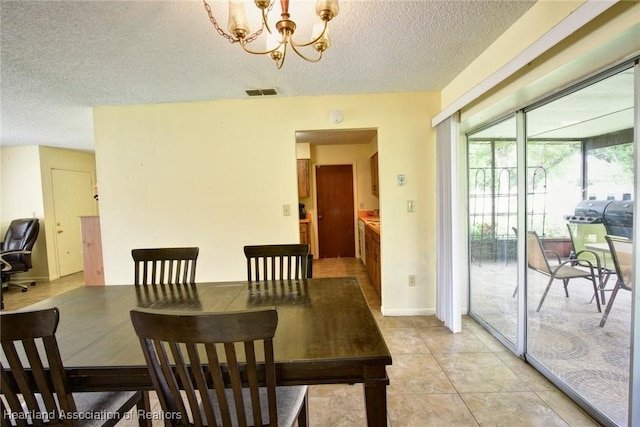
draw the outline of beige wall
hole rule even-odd
[[[534,5],[513,25],[509,28],[479,56],[447,85],[441,92],[443,109],[482,81],[487,78],[510,61],[582,5],[586,1],[575,1],[565,0],[559,1],[541,0]]]
[[[51,180],[51,169],[60,169],[88,171],[95,177],[95,155],[91,153],[41,146],[21,146],[19,147],[4,147],[0,148],[1,170],[1,205],[0,212],[2,237],[12,219],[24,217],[36,217],[40,219],[40,233],[34,249],[32,260],[35,268],[23,276],[41,280],[53,280],[59,278],[55,244],[55,234],[53,200],[53,188]]]
[[[40,168],[39,146],[22,146],[18,147],[0,147],[1,169],[1,193],[0,214],[1,222],[0,231],[2,240],[10,223],[13,219],[34,217],[39,218],[41,228],[39,237],[33,249],[32,260],[34,267],[29,273],[22,275],[17,275],[16,278],[25,278],[44,279],[48,278],[48,272],[45,240],[42,236],[44,225],[44,215],[43,192]]]
[[[533,101],[552,94],[558,90],[640,52],[640,1],[620,1],[601,14],[481,97],[464,108],[461,117],[463,128],[472,128],[492,120],[508,112],[524,107]],[[524,49],[563,20],[571,13],[583,5],[584,1],[557,1],[546,0],[538,2],[519,20],[442,90],[442,105],[443,109],[515,57]]]
[[[435,264],[434,213],[435,191],[434,134],[429,122],[440,106],[439,95],[431,93],[252,99],[120,107],[100,107],[93,110],[106,281],[112,284],[130,283],[132,274],[131,249],[137,247],[195,245],[201,248],[197,280],[232,280],[245,278],[245,263],[242,246],[246,244],[295,242],[299,240],[298,219],[295,214],[297,202],[295,130],[304,129],[378,129],[378,150],[380,154],[380,208],[383,213],[382,261],[383,309],[388,315],[433,312],[435,305]],[[328,122],[328,113],[337,107],[344,112],[345,119],[338,125]],[[407,186],[397,188],[395,176],[401,173],[407,176]],[[406,213],[407,199],[416,200],[417,213]],[[408,274],[417,275],[417,287],[408,287]],[[283,216],[283,204],[292,205],[292,216]]]

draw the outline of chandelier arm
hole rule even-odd
[[[324,25],[322,32],[314,39],[307,43],[299,43],[295,42],[292,38],[290,41],[293,46],[300,47],[305,47],[310,46],[316,43],[322,39],[325,35],[327,31],[328,25],[328,21],[323,19]]]
[[[247,47],[247,43],[241,41],[239,44],[245,52],[256,55],[263,55],[270,54],[276,51],[284,44],[286,48],[286,43],[281,43],[273,49],[264,51],[256,51],[252,50]]]
[[[284,48],[283,49],[281,58],[278,59],[274,58],[273,58],[276,63],[276,65],[277,69],[281,69],[283,65],[286,58],[287,48],[287,44],[284,44]]]
[[[317,58],[310,58],[304,55],[297,47],[300,47],[300,45],[295,45],[297,44],[291,43],[291,47],[298,56],[307,61],[312,63],[316,63],[320,61],[322,58],[322,51],[318,51],[319,55]],[[305,46],[307,45],[302,45]]]
[[[268,22],[268,15],[272,8],[274,3],[272,1],[268,9],[262,9],[262,28],[266,28],[269,34],[274,34]]]

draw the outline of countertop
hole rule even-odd
[[[380,217],[378,216],[374,216],[370,215],[367,213],[362,213],[364,214],[359,214],[359,220],[364,222],[367,227],[378,234],[380,234],[381,227],[380,226]]]

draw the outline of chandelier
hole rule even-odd
[[[281,10],[280,19],[275,24],[275,29],[268,21],[268,16],[274,6],[275,0],[254,0],[255,6],[261,11],[261,27],[252,33],[247,18],[243,0],[229,0],[229,14],[228,33],[221,28],[214,16],[211,7],[206,0],[203,0],[205,9],[208,14],[210,20],[217,32],[231,43],[238,43],[243,50],[251,54],[264,55],[269,54],[279,70],[282,66],[286,58],[288,46],[299,56],[305,60],[314,63],[320,61],[325,50],[329,48],[331,44],[327,29],[329,21],[339,14],[338,0],[317,0],[315,6],[317,18],[313,28],[311,40],[305,43],[300,43],[292,40],[296,29],[296,23],[290,19],[288,0],[280,0]],[[262,50],[256,50],[249,48],[249,44],[258,39],[266,39],[266,48]],[[303,54],[303,49],[308,50],[312,53],[311,47],[317,52],[313,58]]]

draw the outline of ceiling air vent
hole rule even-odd
[[[253,90],[246,90],[246,94],[253,97],[256,96],[264,96],[277,95],[277,91],[274,89],[255,89]]]

